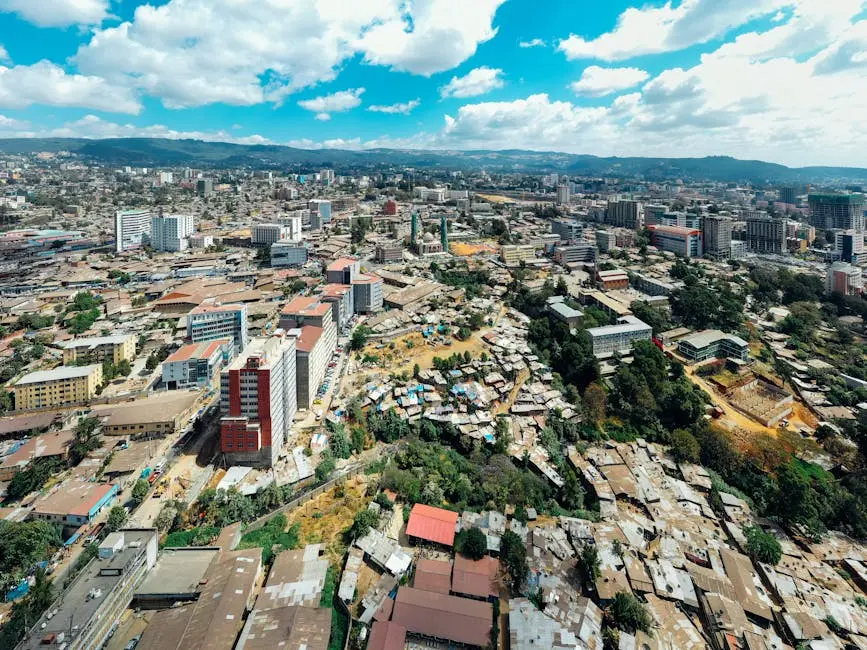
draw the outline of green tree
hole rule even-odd
[[[652,619],[645,607],[632,593],[618,592],[609,608],[608,613],[613,624],[619,630],[632,634],[641,631],[647,634],[651,634]]]
[[[350,457],[352,453],[352,447],[344,426],[341,424],[335,424],[329,423],[329,447],[334,457],[340,459],[346,459]]]
[[[581,581],[585,586],[593,584],[601,575],[600,562],[597,548],[595,544],[585,542],[582,546],[579,553],[577,567]]]
[[[129,375],[132,371],[131,363],[126,359],[122,359],[116,366],[116,370],[118,375],[125,377]]]
[[[521,539],[515,532],[508,530],[501,536],[500,559],[506,570],[508,587],[513,595],[519,594],[524,588],[528,571],[528,565],[526,557],[526,549]]]
[[[379,523],[379,517],[373,510],[365,509],[356,514],[351,525],[349,533],[351,539],[355,540],[365,536],[374,527]]]
[[[147,496],[151,485],[145,479],[139,479],[135,483],[131,493],[131,499],[137,503],[143,502]]]
[[[747,542],[746,547],[747,553],[753,560],[767,564],[776,565],[780,560],[782,556],[782,551],[781,546],[778,541],[774,536],[767,533],[757,526],[748,526],[743,529]]]
[[[366,346],[369,337],[372,333],[371,329],[365,325],[360,325],[354,329],[351,337],[350,348],[353,350],[360,350]]]
[[[695,437],[688,430],[682,429],[676,429],[671,432],[669,441],[670,447],[670,452],[675,461],[679,463],[687,462],[694,463],[698,461],[700,450],[699,444]]]
[[[106,521],[105,528],[108,532],[113,532],[118,530],[126,523],[128,516],[126,509],[118,505],[112,507],[109,513]]]
[[[95,417],[86,417],[80,419],[75,428],[73,441],[70,451],[70,457],[74,465],[78,464],[86,457],[89,452],[102,447],[102,440],[99,431],[100,421]]]
[[[479,528],[470,528],[459,533],[461,538],[459,543],[456,538],[456,550],[462,555],[473,560],[481,560],[487,553],[487,537]]]
[[[335,461],[332,455],[328,450],[322,454],[320,462],[315,469],[315,477],[318,482],[323,482],[333,473],[336,467]]]
[[[583,398],[583,411],[589,422],[595,425],[597,425],[605,419],[607,411],[607,394],[604,388],[598,382],[594,382],[586,388]]]

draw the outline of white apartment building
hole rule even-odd
[[[151,246],[155,251],[176,252],[183,251],[189,249],[189,238],[195,231],[194,219],[193,215],[170,215],[166,216],[153,216],[151,222],[151,232],[149,237]]]
[[[622,354],[630,352],[635,341],[642,340],[652,340],[652,327],[632,315],[627,315],[618,318],[617,324],[588,329],[587,332],[591,339],[594,357],[605,357],[617,353]]]
[[[152,218],[149,209],[116,211],[115,223],[116,252],[120,252],[137,249],[143,247],[143,239],[151,234]]]
[[[289,229],[277,223],[266,223],[264,224],[255,224],[252,228],[252,235],[251,240],[253,245],[264,246],[273,244],[280,241],[285,241],[289,239]]]
[[[332,319],[332,311],[328,308],[323,318],[323,327],[308,325],[298,329],[290,330],[290,334],[297,336],[297,358],[296,362],[297,372],[297,404],[299,409],[309,409],[316,396],[318,388],[322,384],[327,367],[337,344],[337,325]]]
[[[299,213],[302,211],[296,211],[296,212],[280,217],[278,221],[279,225],[285,228],[288,233],[287,239],[296,242],[302,240],[302,217]]]

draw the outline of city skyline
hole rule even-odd
[[[394,0],[359,3],[274,0],[241,7],[228,0],[167,0],[154,6],[136,1],[84,0],[0,1],[0,137],[165,137],[316,148],[526,149],[599,155],[683,157],[725,155],[787,164],[867,166],[867,117],[867,4],[862,0],[767,0],[712,3],[702,0],[668,2],[553,3],[542,11],[525,0],[480,0],[468,8],[446,0],[429,0],[411,5]]]

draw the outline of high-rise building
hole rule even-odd
[[[418,236],[419,216],[417,210],[412,212],[411,220],[410,247],[414,249],[417,244]]]
[[[729,217],[716,214],[710,214],[704,217],[703,232],[703,241],[704,253],[710,257],[720,259],[725,259],[730,257],[731,253],[732,229],[732,221]]]
[[[551,221],[551,232],[558,235],[562,241],[583,241],[584,237],[584,226],[580,222],[569,219],[556,219]]]
[[[864,196],[859,194],[809,194],[808,199],[810,212],[811,224],[818,228],[826,230],[855,230],[860,232],[864,231]]]
[[[351,284],[354,279],[360,274],[360,261],[353,258],[340,258],[330,263],[326,268],[326,279],[328,283],[341,284]]]
[[[186,250],[189,246],[189,237],[195,232],[194,217],[189,215],[152,216],[150,238],[150,245],[155,251],[177,252]]]
[[[663,217],[668,211],[667,207],[663,205],[647,205],[644,209],[644,226],[659,225],[663,223]]]
[[[442,213],[440,219],[440,240],[442,247],[443,252],[449,252],[448,229],[448,222],[446,213]]]
[[[553,252],[553,259],[557,262],[563,265],[574,263],[590,263],[595,262],[597,255],[597,249],[593,244],[586,242],[579,242],[571,245],[561,246],[557,246]]]
[[[619,201],[609,201],[608,204],[606,222],[615,226],[629,228],[635,230],[640,229],[644,224],[644,214],[643,205],[637,201],[629,200],[621,200]]]
[[[143,247],[144,239],[151,233],[152,221],[150,209],[117,211],[115,219],[116,252],[120,252],[137,249]]]
[[[560,184],[557,188],[557,204],[562,205],[567,205],[570,203],[571,197],[570,187],[566,184]]]
[[[383,264],[388,263],[399,262],[403,260],[403,248],[400,242],[390,242],[381,244],[376,247],[375,256],[376,261]]]
[[[282,216],[278,219],[278,224],[287,229],[288,239],[291,241],[299,241],[303,238],[302,229],[302,216],[299,211],[298,211]]]
[[[199,179],[196,184],[197,194],[202,197],[206,197],[213,193],[214,189],[213,184],[213,180],[209,178],[205,178],[203,179]]]
[[[248,323],[247,306],[242,304],[229,304],[221,305],[211,301],[207,301],[194,308],[187,316],[187,339],[193,343],[227,338],[231,338],[234,343],[233,355],[243,350],[248,345]]]
[[[326,185],[332,185],[335,181],[335,173],[333,169],[322,169],[320,172],[320,182]]]
[[[864,233],[858,232],[854,230],[835,231],[835,252],[839,253],[842,261],[860,265],[864,263],[867,256],[865,253],[864,238]]]
[[[599,251],[607,253],[615,246],[615,233],[612,231],[603,231],[601,230],[596,232],[596,243]]]
[[[703,253],[702,232],[696,229],[675,226],[655,225],[649,227],[651,234],[651,244],[661,250],[672,252],[685,258],[700,257]]]
[[[826,283],[826,289],[827,293],[839,292],[845,295],[853,295],[860,294],[863,289],[863,273],[861,268],[845,262],[836,262],[830,266],[827,272]]]
[[[351,281],[353,290],[353,296],[354,306],[356,313],[372,313],[381,310],[383,306],[383,279],[377,276],[367,275],[359,275]]]
[[[383,214],[385,215],[392,216],[397,215],[397,211],[398,207],[396,202],[390,198],[384,203],[383,208]]]
[[[261,223],[253,225],[252,230],[251,242],[255,246],[265,246],[272,245],[278,242],[290,240],[290,228],[274,223]]]
[[[780,202],[787,204],[794,205],[797,199],[796,194],[796,189],[793,187],[782,187],[779,191],[780,198]]]
[[[270,254],[270,264],[273,268],[296,267],[305,265],[309,258],[309,249],[302,241],[280,241],[271,245]]]
[[[296,356],[297,372],[296,391],[298,409],[309,409],[319,387],[322,383],[330,360],[337,344],[337,325],[332,319],[332,307],[326,303],[320,303],[325,308],[320,326],[313,324],[304,326],[290,332],[297,336],[296,341],[297,352]]]
[[[290,434],[292,422],[297,410],[296,379],[296,339],[287,335],[255,338],[238,358],[221,372],[221,450],[229,464],[240,464],[267,467],[273,466]]]
[[[332,204],[330,200],[316,199],[308,201],[308,207],[311,213],[311,221],[314,214],[318,215],[321,224],[330,223],[332,216]]]
[[[755,212],[749,214],[746,219],[746,244],[749,251],[754,253],[771,254],[781,254],[787,249],[786,240],[786,219],[771,217],[764,213]]]

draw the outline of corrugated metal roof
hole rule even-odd
[[[408,536],[449,546],[453,546],[458,517],[458,513],[422,504],[415,504],[412,509],[406,531]]]

